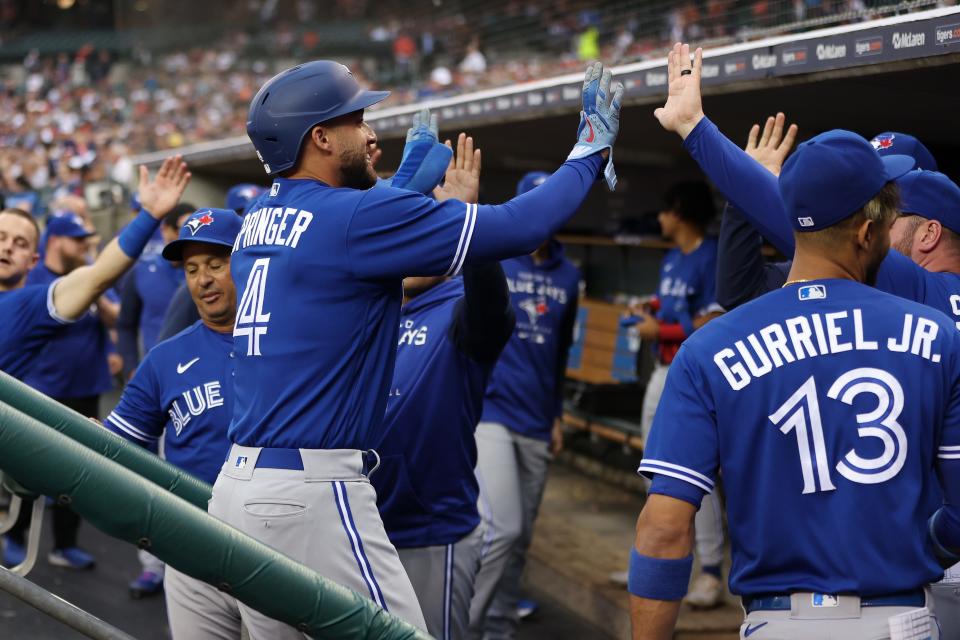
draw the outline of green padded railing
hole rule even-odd
[[[21,412],[63,433],[73,440],[93,450],[200,508],[205,511],[211,494],[211,487],[188,473],[181,470],[141,447],[131,443],[92,422],[86,417],[55,401],[5,373],[0,372],[0,401]]]
[[[315,638],[346,639],[422,640],[429,636],[387,612],[368,599],[327,579],[215,518],[78,442],[5,404],[0,404],[0,467],[27,488],[70,504],[85,520],[111,536],[140,546],[180,571],[222,589],[263,614],[293,626]]]

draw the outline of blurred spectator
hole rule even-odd
[[[486,58],[480,49],[478,37],[474,37],[470,42],[467,48],[467,52],[459,66],[459,70],[463,73],[477,75],[487,72],[487,65]]]

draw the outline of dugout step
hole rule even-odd
[[[634,538],[634,526],[643,503],[642,495],[581,473],[559,461],[551,467],[528,558],[525,580],[538,590],[544,592],[600,629],[606,630],[611,638],[630,638],[629,603],[626,590],[609,582],[609,573],[625,570]],[[675,640],[736,640],[743,614],[736,598],[727,593],[725,605],[714,610],[698,611],[682,607]]]

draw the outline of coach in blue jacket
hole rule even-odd
[[[470,613],[470,632],[472,637],[513,637],[518,621],[516,610],[521,576],[552,453],[559,451],[564,376],[577,312],[580,272],[564,255],[562,244],[550,239],[532,254],[502,262],[517,319],[516,327],[493,372],[484,402],[482,418],[477,430],[478,459],[477,474],[480,485],[480,508],[485,527],[484,553]],[[549,174],[535,171],[524,176],[518,185],[518,195],[534,189],[546,180]]]
[[[378,506],[387,532],[414,587],[430,634],[440,640],[463,638],[467,628],[474,581],[478,571],[483,540],[477,503],[479,490],[474,470],[478,454],[474,432],[481,415],[484,395],[494,364],[514,329],[514,316],[502,268],[497,264],[464,267],[462,278],[422,277],[404,279],[404,302],[401,313],[398,350],[382,434],[374,448],[381,456],[380,468],[369,477],[378,494]]]

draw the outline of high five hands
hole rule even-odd
[[[689,134],[704,117],[701,95],[702,49],[697,47],[691,60],[689,44],[676,43],[668,55],[668,97],[663,107],[656,109],[654,114],[664,129],[675,132],[685,139]]]

